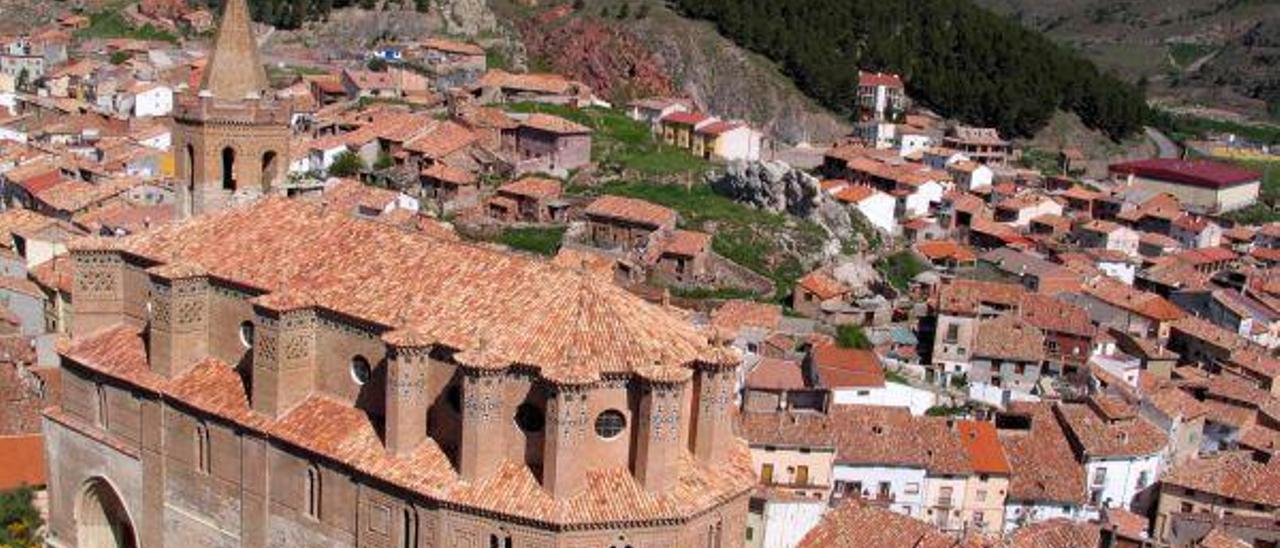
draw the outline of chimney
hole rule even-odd
[[[178,263],[156,266],[148,270],[151,282],[148,321],[148,359],[151,370],[165,378],[171,378],[181,374],[198,361],[208,356],[208,334],[209,284],[207,273],[199,267]]]
[[[662,492],[668,489],[676,477],[674,470],[681,448],[680,420],[684,389],[692,375],[686,369],[680,369],[680,378],[646,378],[641,380],[642,390],[637,416],[636,448],[633,473],[638,482],[651,492]]]
[[[387,343],[388,369],[385,391],[386,418],[385,423],[385,440],[387,451],[400,457],[413,451],[425,440],[428,427],[428,418],[430,386],[429,363],[430,343],[400,330],[383,335],[383,340]]]
[[[316,346],[314,325],[316,320],[314,309],[302,295],[277,293],[255,298],[251,301],[257,314],[254,331],[256,340],[253,348],[252,407],[256,412],[276,419],[311,394],[314,388]]]

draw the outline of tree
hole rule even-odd
[[[837,335],[836,339],[838,347],[854,349],[870,349],[872,345],[870,341],[863,331],[859,326],[851,325],[841,325],[837,327]]]
[[[130,53],[123,51],[116,51],[111,54],[110,59],[110,63],[114,65],[121,65],[128,61],[130,57]]]
[[[42,545],[42,540],[38,532],[43,523],[39,513],[33,505],[34,493],[30,487],[22,487],[11,491],[0,492],[0,546],[9,547],[34,547]]]
[[[364,161],[356,154],[350,151],[344,151],[338,155],[333,163],[329,167],[328,174],[333,177],[352,177],[357,175],[366,169]]]

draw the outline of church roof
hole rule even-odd
[[[215,98],[227,101],[238,101],[268,89],[268,81],[252,30],[250,16],[245,0],[227,0],[214,46],[201,85],[201,92],[208,92]]]

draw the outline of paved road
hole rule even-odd
[[[1178,158],[1181,154],[1181,148],[1164,134],[1155,128],[1149,126],[1144,128],[1147,136],[1158,148],[1158,157],[1163,158]]]

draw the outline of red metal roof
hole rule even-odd
[[[1207,160],[1186,160],[1154,158],[1114,164],[1108,167],[1112,173],[1137,176],[1209,188],[1221,188],[1261,180],[1261,174],[1226,163]]]

